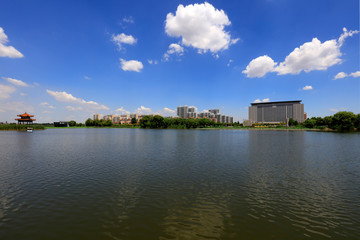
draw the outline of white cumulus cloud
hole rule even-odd
[[[110,109],[106,106],[93,101],[86,101],[83,99],[74,97],[74,96],[69,93],[64,92],[66,91],[60,92],[56,91],[46,90],[47,93],[53,97],[58,101],[62,102],[75,103],[83,106],[87,108],[85,109],[90,111],[93,110],[108,110]]]
[[[285,59],[285,61],[280,63],[275,69],[278,75],[291,74],[298,74],[302,71],[309,72],[315,70],[325,70],[330,67],[341,62],[340,56],[342,55],[340,51],[340,47],[335,39],[326,41],[327,42],[322,43],[317,38],[313,38],[311,42],[304,43],[303,45],[299,47],[294,49]]]
[[[13,93],[17,90],[16,89],[15,87],[6,85],[0,84],[0,99],[6,99],[10,97],[12,93]]]
[[[142,62],[135,60],[131,60],[127,61],[123,59],[120,58],[120,62],[122,70],[127,71],[134,71],[139,72],[143,69],[143,65]]]
[[[214,6],[207,2],[200,4],[192,4],[185,6],[181,4],[177,7],[175,14],[168,12],[165,23],[165,32],[172,37],[181,37],[182,44],[186,46],[191,46],[199,50],[200,53],[210,51],[214,53],[226,49],[232,44],[236,43],[239,39],[231,39],[230,33],[224,30],[225,26],[229,26],[231,23],[226,13],[222,10],[215,9]]]
[[[360,77],[360,71],[356,71],[356,72],[349,74],[353,77]]]
[[[151,108],[146,108],[148,107],[140,106],[142,107],[137,108],[136,112],[139,114],[151,114],[152,112]]]
[[[0,57],[18,58],[22,58],[23,56],[23,54],[21,53],[16,49],[12,46],[6,46],[6,45],[9,41],[7,36],[4,32],[4,29],[0,27]]]
[[[115,110],[115,112],[117,112],[121,114],[129,114],[131,113],[123,108],[125,107],[121,107]]]
[[[276,64],[269,56],[265,55],[252,60],[248,65],[245,70],[242,71],[242,73],[247,74],[247,77],[251,78],[258,77],[262,77],[266,75],[269,72],[273,71],[274,67]]]
[[[6,77],[3,77],[3,79],[17,86],[27,87],[28,85],[28,84],[20,80],[15,79]]]
[[[119,49],[122,49],[122,44],[127,44],[132,45],[136,43],[138,41],[131,35],[127,35],[123,33],[115,35],[114,36],[113,34],[111,40],[117,45]]]
[[[170,57],[171,54],[176,54],[180,56],[183,55],[184,49],[181,45],[175,43],[171,43],[173,44],[170,44],[168,49],[166,53],[163,56],[164,61],[168,61]]]
[[[323,42],[314,37],[311,42],[307,42],[296,48],[286,57],[284,61],[273,65],[272,69],[270,64],[274,62],[269,56],[266,61],[260,57],[259,57],[251,61],[243,72],[248,78],[265,76],[269,72],[277,72],[278,75],[293,74],[298,74],[302,72],[309,72],[315,70],[326,70],[332,66],[342,62],[341,56],[342,56],[340,49],[346,38],[355,34],[359,33],[359,31],[348,31],[345,27],[339,39],[334,39]]]
[[[306,90],[313,90],[313,87],[309,85],[306,86],[301,89]]]

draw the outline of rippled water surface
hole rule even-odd
[[[0,132],[0,240],[34,239],[248,239],[360,239],[360,134],[348,134],[316,132],[214,130],[153,130],[131,129],[50,129],[31,133],[11,131]]]

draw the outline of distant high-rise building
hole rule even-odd
[[[195,112],[188,112],[187,117],[188,118],[197,118],[197,113]]]
[[[212,109],[208,110],[209,112],[215,114],[215,115],[220,113],[220,110],[218,109]]]
[[[101,118],[101,114],[94,114],[93,116],[93,120],[100,120]]]
[[[177,109],[177,115],[181,118],[187,118],[188,111],[188,107],[186,104],[185,106],[181,107],[183,106],[179,106]]]
[[[132,114],[130,114],[130,118],[135,118],[137,121],[139,117],[138,118],[138,114],[134,113]]]
[[[102,118],[106,121],[109,120],[113,121],[113,119],[115,115],[106,115]]]
[[[188,113],[195,113],[196,110],[195,107],[188,107]]]
[[[287,101],[271,102],[251,103],[251,107],[249,107],[249,119],[251,123],[274,123],[287,122],[291,118],[296,121],[300,122],[304,122],[304,104],[301,104],[301,100],[297,100],[295,101]]]
[[[120,123],[121,121],[121,117],[117,115],[113,116],[112,122],[115,123]]]
[[[229,116],[221,115],[219,109],[212,109],[205,111],[201,113],[197,113],[195,107],[189,107],[186,105],[184,106],[179,106],[177,109],[177,113],[178,117],[183,118],[207,118],[213,121],[215,121],[221,123],[233,123],[233,117]]]

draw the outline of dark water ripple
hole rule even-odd
[[[310,132],[178,130],[102,129],[55,129],[43,131],[36,131],[32,134],[20,132],[0,132],[0,239],[310,239],[360,239],[360,135]]]

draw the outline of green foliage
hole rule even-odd
[[[334,117],[330,116],[326,116],[325,118],[324,116],[324,122],[325,126],[329,127],[330,128],[332,124],[332,118]]]
[[[151,128],[151,121],[152,117],[148,116],[144,116],[140,121],[140,127],[143,128]]]
[[[108,120],[106,121],[102,119],[100,120],[93,120],[89,118],[89,119],[86,120],[85,125],[88,126],[105,127],[109,127],[113,125],[111,120]]]
[[[71,127],[76,126],[76,121],[72,120],[70,121],[69,122],[69,126]]]
[[[358,131],[360,131],[360,114],[357,114],[355,118],[354,124],[355,128],[357,128]]]
[[[356,116],[354,113],[346,111],[342,111],[333,115],[331,126],[331,128],[341,130],[352,130],[355,126],[357,117]]]
[[[131,120],[131,124],[137,124],[137,122],[136,118],[132,118]]]
[[[316,120],[314,119],[306,119],[304,123],[304,126],[308,128],[314,128],[316,124]]]
[[[177,118],[163,118],[162,116],[156,115],[154,116],[144,116],[140,121],[140,127],[143,128],[151,128],[156,129],[163,128],[184,129],[198,128],[198,127],[202,128],[212,126],[212,127],[217,126],[222,126],[224,125],[220,123],[216,123],[210,120],[205,118],[197,119],[189,118],[191,119]]]
[[[290,118],[288,123],[290,127],[291,126],[294,126],[295,124],[295,122],[293,118]]]
[[[0,130],[20,130],[25,131],[29,127],[33,128],[33,130],[44,130],[45,128],[44,126],[40,125],[35,125],[19,124],[0,124]]]

